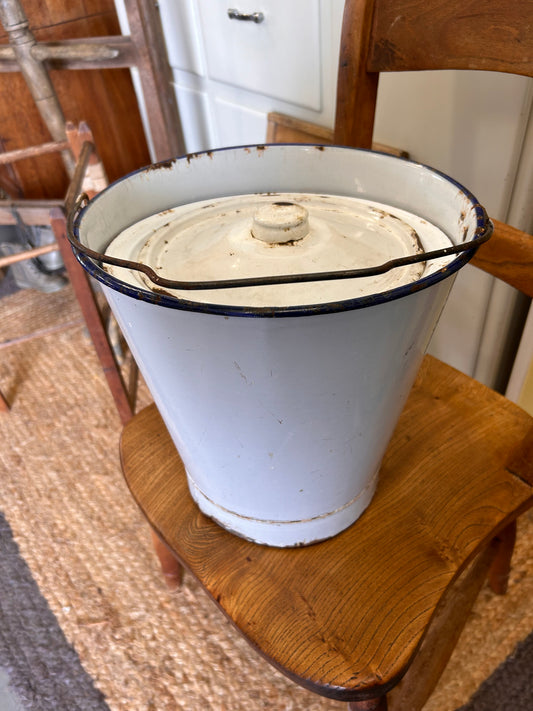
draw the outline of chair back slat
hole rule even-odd
[[[379,72],[455,69],[486,70],[533,76],[533,0],[346,0],[341,36],[341,47],[337,86],[337,104],[334,142],[339,144],[367,148],[371,147]]]
[[[533,76],[533,3],[529,0],[435,0],[375,0],[367,67],[370,72],[443,69],[469,69],[505,72],[529,76]]]

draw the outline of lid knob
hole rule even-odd
[[[253,219],[252,236],[262,241],[273,244],[281,244],[299,240],[305,237],[309,232],[308,211],[300,205],[290,202],[274,202],[261,206],[256,212]]]

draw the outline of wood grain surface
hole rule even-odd
[[[506,72],[533,77],[533,34],[531,30],[531,3],[512,0],[452,0],[446,2],[426,0],[353,0],[345,4],[342,29],[337,89],[335,143],[367,148],[371,145],[373,131],[379,72],[460,69]]]
[[[91,127],[110,182],[150,162],[148,149],[129,69],[118,69],[64,70],[51,69],[50,76],[66,119],[75,123],[86,120]],[[58,0],[24,0],[23,6],[36,41],[52,41],[112,35],[121,35],[113,0],[96,0],[90,3],[65,3]],[[21,73],[8,71],[0,74],[0,150],[8,151],[44,143],[50,140],[50,135],[39,114]],[[59,157],[51,155],[22,161],[11,168],[14,173],[6,177],[14,180],[26,198],[59,198],[64,196],[68,185],[68,178]],[[0,42],[7,45],[8,37],[0,25]],[[15,185],[7,192],[16,197]]]
[[[490,240],[481,246],[472,260],[472,264],[513,286],[528,296],[533,298],[533,236],[497,220],[493,220],[494,232]]]
[[[502,397],[451,368],[427,356],[382,464],[377,494],[361,518],[346,531],[327,541],[306,548],[278,549],[252,544],[226,531],[199,512],[189,495],[183,465],[154,406],[141,411],[124,429],[121,446],[124,473],[131,492],[159,536],[198,579],[243,634],[271,663],[302,685],[322,695],[346,701],[363,700],[390,690],[406,671],[445,592],[474,556],[516,516],[533,503],[531,486],[506,469],[507,453],[518,446],[531,426],[531,417]]]
[[[448,0],[444,2],[431,2],[427,0],[374,0],[372,31],[373,38],[367,66],[370,72],[439,69],[472,69],[514,73],[529,76],[533,75],[533,36],[531,30],[531,3],[526,1],[486,0]]]

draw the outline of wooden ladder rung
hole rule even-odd
[[[59,246],[54,242],[52,243],[29,249],[22,252],[2,257],[0,257],[0,269],[22,261],[40,256],[58,250]]]
[[[0,154],[0,165],[10,164],[17,161],[34,157],[50,153],[57,152],[69,149],[69,142],[65,140],[66,141],[57,141],[45,143],[37,146],[33,146],[21,149],[18,149]]]

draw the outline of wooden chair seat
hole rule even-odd
[[[506,399],[432,357],[427,356],[384,458],[376,495],[363,516],[339,536],[307,548],[279,549],[256,545],[227,532],[201,513],[189,495],[183,464],[154,405],[142,410],[125,426],[121,443],[123,470],[129,488],[149,523],[174,556],[195,576],[250,643],[276,667],[298,683],[320,695],[351,702],[350,708],[384,708],[383,696],[397,684],[420,651],[433,639],[427,630],[446,601],[447,593],[477,565],[470,596],[462,608],[454,598],[455,619],[447,636],[456,639],[481,583],[491,563],[496,572],[504,555],[493,540],[533,503],[533,479],[509,467],[508,453],[518,448],[532,425],[532,418]],[[437,677],[451,650],[439,656],[431,648],[429,656]],[[439,632],[445,647],[454,646]],[[403,708],[400,701],[388,708]]]

